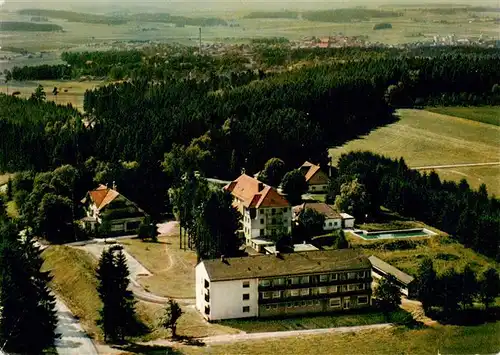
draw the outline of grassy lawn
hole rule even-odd
[[[359,150],[367,150],[397,159],[402,156],[410,167],[471,163],[500,162],[500,151],[498,147],[498,138],[500,134],[500,127],[495,126],[421,110],[406,109],[398,111],[400,121],[377,129],[365,136],[351,141],[340,147],[329,149],[334,165],[342,153]],[[481,183],[485,183],[492,194],[500,196],[500,185],[498,181],[500,170],[496,167],[485,169],[485,167],[472,167],[465,170],[461,168],[453,168],[456,174],[443,173],[444,169],[436,171],[443,177],[458,181],[463,178],[467,178],[471,186],[477,188]]]
[[[429,257],[433,260],[435,267],[438,272],[442,272],[448,268],[462,269],[468,262],[475,271],[480,272],[489,266],[500,267],[498,263],[493,260],[475,252],[471,249],[465,247],[461,244],[444,235],[438,235],[427,238],[415,238],[380,241],[366,241],[347,232],[346,236],[352,247],[362,249],[365,254],[376,256],[407,273],[411,275],[416,275],[419,266],[423,257]]]
[[[500,126],[500,106],[483,106],[479,107],[429,107],[425,110],[432,112],[452,116],[463,118],[479,122]]]
[[[298,354],[327,354],[331,355],[358,354],[433,354],[489,354],[498,353],[500,346],[498,335],[500,331],[500,322],[471,327],[443,326],[413,330],[401,327],[390,329],[366,331],[357,333],[335,334],[328,334],[248,341],[230,344],[212,345],[209,349],[197,347],[182,347],[182,353],[190,355],[209,353],[214,355],[219,354],[260,354],[264,355],[281,353]],[[161,353],[152,351],[147,354],[159,354]]]
[[[311,329],[340,327],[386,323],[394,323],[401,322],[409,315],[406,311],[400,310],[390,313],[388,319],[380,312],[373,310],[354,310],[348,313],[344,312],[336,314],[309,316],[305,316],[285,318],[255,319],[245,319],[223,320],[219,324],[239,329],[248,333],[267,332]]]
[[[124,245],[125,249],[154,274],[151,276],[138,279],[139,283],[147,290],[155,294],[167,297],[182,298],[195,298],[195,283],[194,268],[196,264],[196,254],[192,251],[179,249],[179,236],[161,236],[158,243],[153,243],[143,242],[138,239],[128,239],[120,240],[120,244]]]
[[[104,83],[101,81],[48,81],[43,80],[41,81],[17,82],[9,82],[8,86],[4,84],[0,85],[0,93],[7,93],[11,94],[16,91],[22,93],[18,96],[24,98],[29,98],[38,85],[43,85],[46,93],[47,100],[56,102],[59,104],[70,104],[74,107],[82,111],[83,111],[84,92],[99,86]],[[60,93],[56,96],[52,95],[52,91],[54,87],[58,88]]]
[[[65,246],[51,246],[43,252],[44,263],[43,268],[52,272],[53,278],[50,286],[58,296],[60,296],[73,313],[79,318],[86,331],[95,339],[102,339],[102,334],[95,322],[98,317],[98,311],[102,305],[96,290],[97,284],[97,280],[95,276],[96,261],[88,252]]]

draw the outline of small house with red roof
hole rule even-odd
[[[80,221],[84,226],[93,230],[97,228],[105,218],[109,223],[110,227],[109,235],[119,235],[136,234],[140,224],[144,219],[145,215],[144,211],[131,201],[118,192],[115,188],[111,188],[101,184],[95,189],[88,192],[85,198],[81,201],[84,205],[86,216]]]
[[[242,225],[247,247],[250,246],[260,253],[265,246],[274,245],[275,237],[282,235],[290,235],[292,226],[292,212],[291,205],[284,196],[280,195],[276,189],[250,176],[243,174],[235,180],[226,185],[223,189],[231,193],[234,199],[233,205],[243,215]]]
[[[300,171],[301,171],[305,177],[306,181],[308,185],[308,192],[313,193],[325,193],[327,190],[329,182],[329,177],[325,172],[321,170],[320,166],[314,164],[307,161],[300,167]]]

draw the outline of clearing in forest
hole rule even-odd
[[[340,147],[332,148],[329,152],[335,165],[341,154],[353,151],[370,151],[393,158],[398,158],[402,156],[410,167],[462,164],[473,163],[491,163],[500,161],[500,150],[498,144],[500,133],[500,127],[493,125],[421,110],[406,109],[398,111],[399,121],[372,131],[367,135],[351,141]],[[498,181],[500,174],[500,165],[463,167],[435,169],[442,179],[458,181],[464,177],[472,187],[478,188],[480,184],[485,183],[490,194],[500,195],[500,188]]]

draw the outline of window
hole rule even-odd
[[[342,285],[342,292],[347,292],[347,285]]]
[[[310,300],[307,302],[308,306],[313,306],[313,302],[314,301]]]
[[[264,279],[265,280],[260,280],[259,282],[259,286],[266,287],[270,286],[270,280]]]
[[[309,276],[305,276],[301,277],[301,283],[303,284],[307,284],[311,281],[310,280]]]
[[[274,208],[272,208],[272,215],[275,215],[276,211],[276,209]]]
[[[305,296],[309,295],[310,291],[308,288],[304,288],[306,289],[302,289],[300,290],[300,294],[301,296]]]
[[[357,289],[357,285],[355,284],[349,284],[348,287],[348,291],[353,291]]]
[[[333,298],[329,300],[329,306],[332,307],[337,308],[341,306],[341,299],[339,298]]]
[[[358,288],[356,289],[360,290],[364,290],[365,289],[365,285],[363,282],[362,284],[358,284]]]
[[[207,288],[209,287],[209,281],[205,279],[204,282],[204,287]]]
[[[368,304],[368,296],[358,296],[358,304]]]
[[[365,272],[363,271],[358,273],[358,278],[364,278],[365,276]]]
[[[288,210],[288,208],[283,208],[283,212],[286,213]]]
[[[341,273],[340,276],[341,281],[342,280],[346,280],[346,273]]]
[[[327,282],[328,280],[328,275],[320,275],[320,282]]]
[[[349,272],[348,275],[348,279],[355,279],[357,275],[356,274],[355,272]]]
[[[319,293],[322,294],[326,294],[327,292],[327,287],[320,287],[319,289]]]
[[[262,299],[267,299],[271,298],[271,292],[262,292],[261,295],[262,295]]]
[[[210,313],[210,307],[209,306],[205,306],[205,310],[204,311],[206,315],[209,315]]]
[[[284,285],[285,283],[285,279],[283,278],[278,278],[273,280],[273,285],[278,286]]]
[[[274,230],[271,230],[271,234],[272,236],[276,236],[276,230],[272,229]]]
[[[260,224],[264,224],[264,220],[262,217],[260,220]]]
[[[331,274],[330,276],[330,280],[332,281],[336,281],[338,278],[338,274]]]
[[[300,282],[300,278],[298,277],[292,277],[291,280],[291,284],[299,284]]]
[[[248,281],[243,281],[242,283],[242,287],[245,288],[249,288],[250,286],[250,282]]]
[[[298,289],[294,289],[290,291],[291,296],[296,297],[294,296],[299,296],[299,291]]]
[[[331,227],[332,227],[332,222],[328,222],[328,226]]]
[[[299,304],[304,307],[305,305],[306,307],[306,301],[303,301]]]
[[[311,289],[312,296],[313,295],[317,295],[319,292],[319,288],[315,287]]]
[[[277,299],[275,298],[280,298],[280,291],[274,291],[272,294],[272,298]]]
[[[243,300],[249,300],[250,298],[250,294],[246,293],[242,295]]]
[[[259,231],[259,235],[262,236],[266,235],[265,234],[264,229],[260,229]]]
[[[320,305],[320,301],[318,300],[313,301],[315,302],[315,305]]]
[[[250,307],[248,306],[243,306],[242,310],[244,314],[245,313],[249,313],[250,311]]]
[[[336,293],[337,291],[337,286],[330,286],[329,289],[329,293]]]

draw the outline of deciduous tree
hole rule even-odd
[[[166,329],[171,329],[172,338],[177,338],[176,328],[177,330],[177,323],[178,319],[182,316],[183,312],[181,308],[177,302],[173,299],[169,299],[165,306],[164,313],[160,321],[160,325]]]
[[[276,158],[270,158],[266,163],[264,167],[259,176],[259,180],[274,187],[278,187],[282,180],[285,173],[285,164],[282,159]]]
[[[340,211],[351,214],[358,220],[363,221],[370,209],[370,201],[364,185],[359,183],[358,179],[355,179],[350,182],[343,184],[340,189],[340,195],[337,196],[335,200],[335,207]]]
[[[282,190],[286,195],[289,202],[293,205],[299,204],[302,200],[302,196],[307,190],[308,186],[304,176],[299,169],[295,169],[285,174],[282,181]]]

